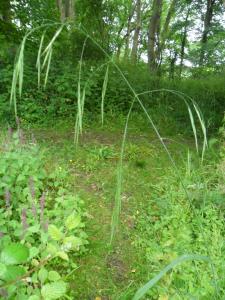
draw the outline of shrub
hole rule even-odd
[[[1,171],[0,175],[1,179],[0,194],[1,198],[0,208],[0,295],[5,299],[28,299],[33,300],[42,298],[47,299],[59,299],[67,293],[66,277],[68,272],[76,268],[76,264],[70,260],[69,254],[80,255],[87,243],[87,236],[84,231],[82,202],[78,196],[71,194],[65,182],[66,172],[62,170],[57,170],[50,174],[45,171],[45,163],[44,156],[34,141],[27,143],[22,130],[12,133],[10,130],[2,145],[0,161]],[[58,267],[58,260],[63,260],[62,268]]]

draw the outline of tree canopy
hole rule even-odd
[[[76,58],[75,52],[82,48],[81,42],[86,38],[78,29],[83,28],[109,55],[120,60],[125,60],[135,64],[143,61],[148,63],[149,71],[155,73],[172,77],[177,76],[186,76],[206,72],[223,71],[225,52],[225,22],[223,0],[196,1],[182,0],[118,0],[114,1],[94,0],[89,1],[83,0],[53,0],[39,1],[27,0],[15,1],[5,0],[0,3],[0,37],[3,46],[0,55],[1,61],[16,48],[25,32],[42,24],[66,22],[71,22],[72,26],[67,27],[68,35],[60,42],[69,46],[63,54],[70,56],[70,59]],[[91,59],[99,59],[103,56],[94,44],[89,42],[88,55]]]

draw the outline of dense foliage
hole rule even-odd
[[[47,114],[49,118],[75,116],[79,89],[77,83],[80,79],[82,89],[85,85],[85,108],[92,113],[99,110],[101,105],[102,89],[106,67],[105,63],[109,65],[109,74],[105,110],[110,111],[128,111],[133,94],[113,64],[117,63],[124,73],[137,93],[163,88],[181,91],[196,100],[199,104],[208,122],[207,126],[213,128],[217,127],[222,118],[224,100],[223,69],[224,54],[223,17],[224,10],[222,1],[168,1],[116,1],[70,1],[50,1],[25,1],[14,2],[7,0],[0,7],[2,27],[0,33],[2,44],[0,55],[1,73],[0,79],[1,103],[1,119],[9,121],[11,112],[8,102],[11,84],[14,57],[22,38],[28,29],[40,28],[32,33],[28,38],[25,45],[24,88],[23,95],[19,102],[19,116],[28,122],[35,122],[45,120]],[[60,17],[62,21],[73,22],[64,28],[54,41],[47,86],[44,91],[45,74],[43,74],[41,87],[37,92],[37,72],[35,65],[41,38],[43,37],[43,50],[59,28]],[[164,93],[144,97],[145,104],[151,108],[162,104],[174,111],[180,99],[172,94]],[[159,16],[158,23],[154,23],[154,15],[156,8]],[[182,107],[177,113],[181,115],[177,119],[185,119]],[[80,60],[82,55],[82,70],[80,75]],[[148,56],[148,65],[144,63]],[[155,44],[151,44],[152,39]]]
[[[0,124],[2,128],[0,145],[0,298],[11,300],[89,299],[135,300],[144,299],[158,300],[201,299],[225,299],[224,246],[224,194],[224,169],[225,49],[225,9],[223,0],[107,0],[5,0],[0,2]]]

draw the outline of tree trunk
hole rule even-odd
[[[183,35],[181,40],[181,44],[180,59],[180,65],[179,76],[181,79],[182,74],[184,58],[185,53],[185,49],[187,38],[188,21],[191,9],[189,5],[189,7],[186,15],[184,28]]]
[[[157,69],[158,64],[157,59],[157,52],[158,54],[157,48],[159,41],[158,41],[160,29],[160,25],[162,9],[163,0],[153,0],[153,4],[152,15],[149,22],[148,41],[148,63],[150,71],[155,73]]]
[[[75,7],[74,7],[75,5],[74,0],[65,0],[65,17],[70,19],[74,19],[75,17]]]
[[[129,52],[130,40],[131,30],[132,32],[131,25],[131,21],[135,11],[136,5],[135,3],[131,9],[130,13],[128,17],[127,28],[125,48],[124,58],[127,59],[129,58]]]
[[[3,0],[1,4],[0,2],[0,8],[1,18],[3,22],[7,23],[11,23],[11,7],[10,0],[4,0],[4,2]]]
[[[67,19],[69,19],[74,20],[75,16],[75,13],[74,0],[56,0],[56,4],[58,8],[59,9],[61,22],[63,22]]]
[[[131,59],[134,64],[135,62],[136,64],[137,60],[138,42],[141,28],[141,0],[137,0],[136,7],[136,23],[134,35],[133,40],[133,44],[131,54]]]
[[[201,50],[200,54],[199,65],[201,66],[203,65],[205,56],[206,48],[208,40],[208,35],[210,31],[212,19],[213,17],[213,10],[215,2],[215,0],[207,0],[207,8],[206,13],[204,19],[204,28],[201,41]]]
[[[169,74],[170,79],[174,80],[172,79],[174,79],[175,70],[175,66],[177,58],[177,52],[175,52],[174,55],[175,56],[171,58],[170,65],[170,76]]]
[[[175,12],[175,8],[177,1],[178,0],[172,0],[168,11],[164,25],[162,30],[161,37],[160,47],[159,51],[160,53],[160,57],[162,54],[163,49],[164,51],[165,44],[168,36],[169,30],[169,26],[172,18]]]

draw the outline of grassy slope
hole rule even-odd
[[[136,220],[148,204],[153,191],[171,169],[170,164],[166,156],[153,132],[145,128],[141,128],[136,124],[132,123],[127,145],[124,163],[124,175],[123,204],[120,227],[113,245],[109,246],[111,216],[114,202],[116,167],[118,161],[122,135],[122,129],[121,125],[106,127],[102,130],[97,127],[87,130],[82,138],[81,145],[76,153],[73,143],[73,136],[71,128],[36,130],[35,135],[37,139],[46,150],[49,163],[47,167],[62,166],[71,171],[68,180],[74,187],[74,192],[79,194],[84,199],[88,214],[86,230],[89,236],[90,245],[86,254],[80,258],[78,263],[79,267],[71,279],[71,290],[74,298],[83,300],[94,299],[99,296],[103,299],[130,299],[133,293],[148,276],[148,267],[145,260],[145,249],[133,245],[138,233],[136,227]],[[181,141],[181,136],[178,143],[169,138],[166,142],[176,160],[183,164],[182,159],[186,154],[187,145]]]

